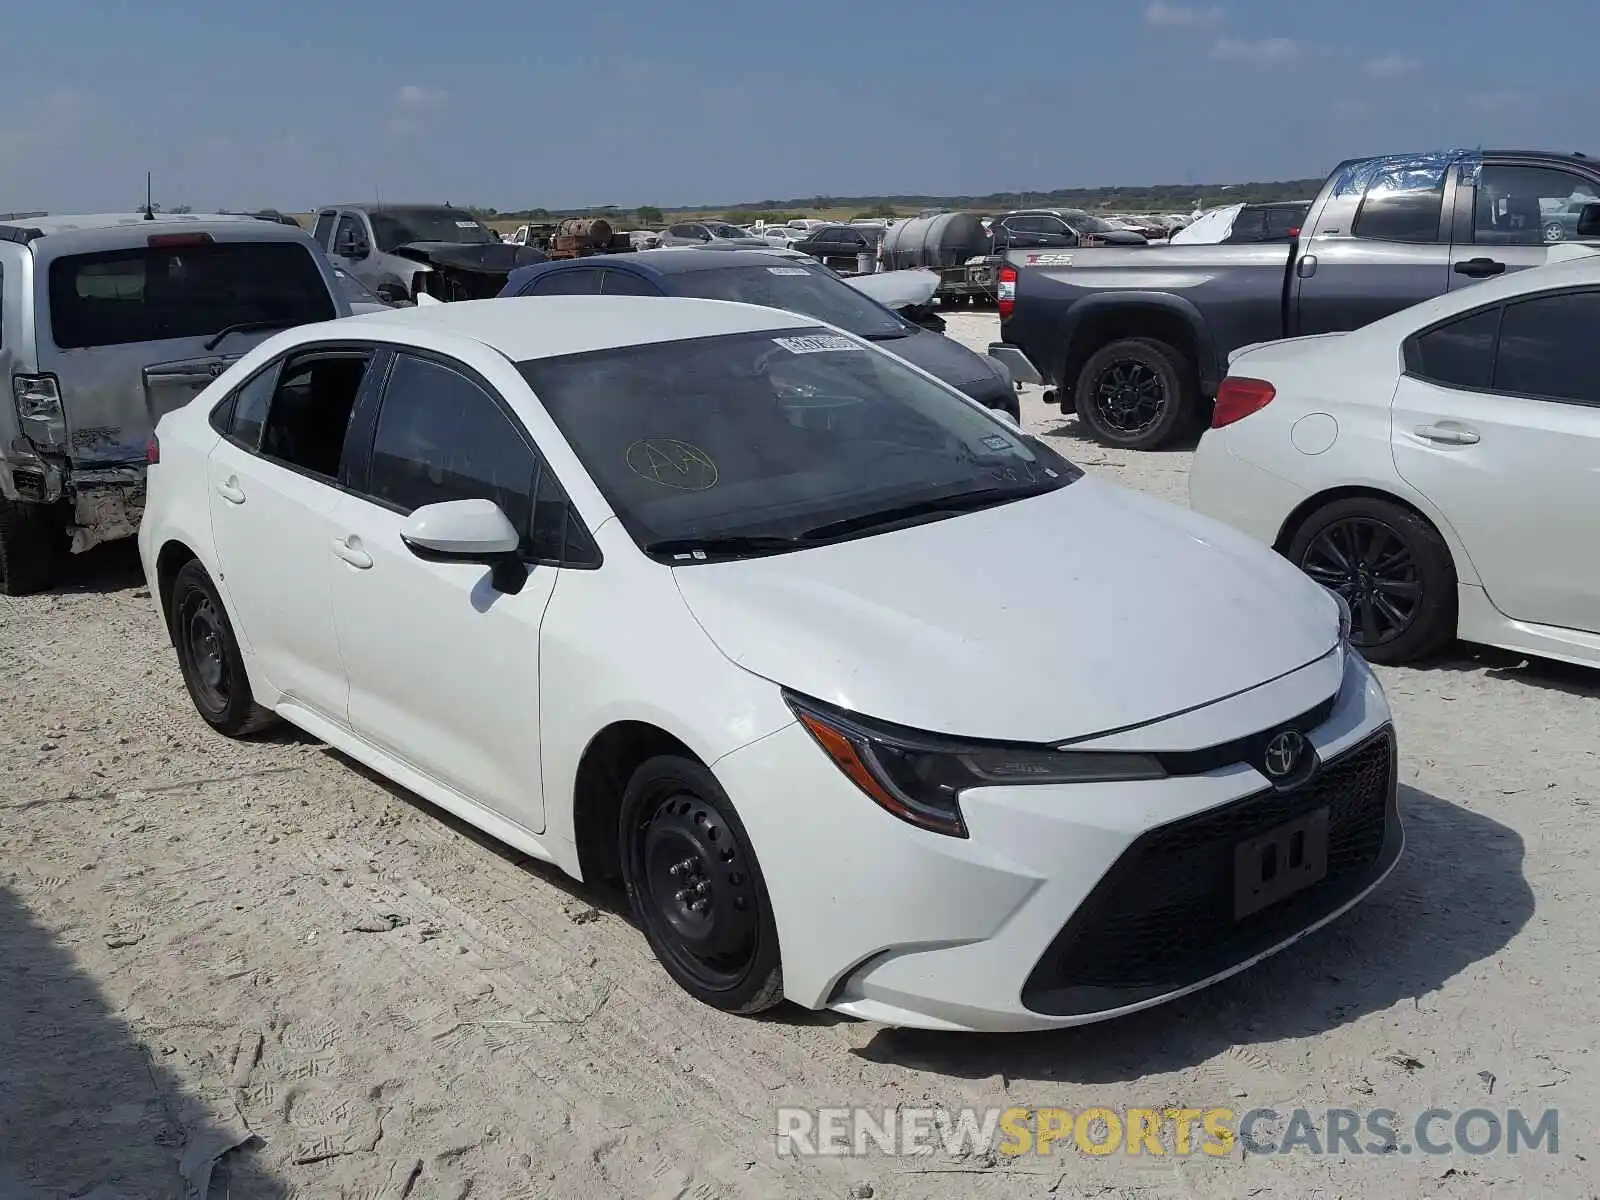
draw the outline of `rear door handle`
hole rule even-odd
[[[1448,445],[1471,445],[1480,442],[1480,436],[1476,431],[1464,426],[1442,424],[1417,427],[1414,431],[1417,436],[1428,441]]]
[[[244,503],[246,498],[244,491],[239,487],[235,478],[231,478],[217,483],[216,488],[218,495],[228,502],[236,505]]]
[[[1505,263],[1485,257],[1478,257],[1455,263],[1453,269],[1456,273],[1473,278],[1485,278],[1503,273],[1506,269]]]
[[[332,549],[337,556],[350,565],[358,569],[370,569],[373,565],[373,558],[360,548],[359,538],[342,538],[335,536],[332,540]]]
[[[1316,256],[1311,254],[1306,254],[1299,259],[1296,265],[1297,276],[1301,278],[1310,278],[1315,275],[1318,265],[1318,260]]]

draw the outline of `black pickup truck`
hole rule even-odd
[[[1262,341],[1353,329],[1430,298],[1491,276],[1548,262],[1553,244],[1574,240],[1600,243],[1600,162],[1577,153],[1449,151],[1348,160],[1334,170],[1315,199],[1299,235],[1287,244],[1211,244],[1040,251],[1014,248],[999,269],[1001,342],[1024,351],[1054,389],[1045,399],[1073,412],[1105,444],[1136,449],[1158,449],[1208,423],[1211,402],[1233,349]]]

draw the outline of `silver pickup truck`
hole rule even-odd
[[[327,259],[300,229],[241,215],[108,215],[0,217],[0,377],[8,395],[0,403],[0,593],[17,595],[50,587],[63,554],[136,534],[142,512],[148,441],[160,416],[186,403],[248,350],[280,328],[351,315],[351,306]]]
[[[1301,233],[1290,243],[1011,251],[1000,269],[1001,342],[1024,351],[1055,390],[1047,395],[1106,445],[1155,450],[1209,422],[1210,403],[1233,349],[1262,341],[1355,329],[1403,308],[1496,275],[1546,263],[1554,247],[1578,240],[1600,244],[1600,162],[1578,153],[1447,151],[1348,160],[1333,171],[1312,203]]]

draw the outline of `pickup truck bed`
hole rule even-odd
[[[1313,202],[1300,236],[1290,243],[1173,245],[1143,247],[1010,251],[1000,270],[1001,341],[1026,353],[1055,390],[1049,397],[1107,444],[1144,450],[1165,446],[1209,422],[1210,400],[1226,373],[1229,353],[1244,345],[1289,337],[1352,330],[1417,303],[1501,273],[1544,264],[1556,243],[1600,238],[1600,163],[1584,156],[1526,152],[1451,151],[1350,160],[1336,167]],[[1594,213],[1573,223],[1563,215],[1591,200]]]

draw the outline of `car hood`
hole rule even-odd
[[[488,243],[415,242],[398,246],[392,251],[394,255],[430,265],[442,266],[469,273],[504,276],[519,267],[548,261],[547,256],[537,248],[506,242]]]
[[[947,335],[923,329],[919,329],[905,337],[875,342],[878,348],[902,358],[947,383],[962,389],[975,383],[998,379],[987,358],[976,353]]]
[[[1338,638],[1337,602],[1278,555],[1216,522],[1087,476],[1061,490],[991,509],[816,549],[753,559],[674,568],[678,587],[693,616],[730,661],[775,683],[859,713],[923,730],[979,738],[1049,743],[1137,726],[1234,695],[1279,677],[1327,654]]]

